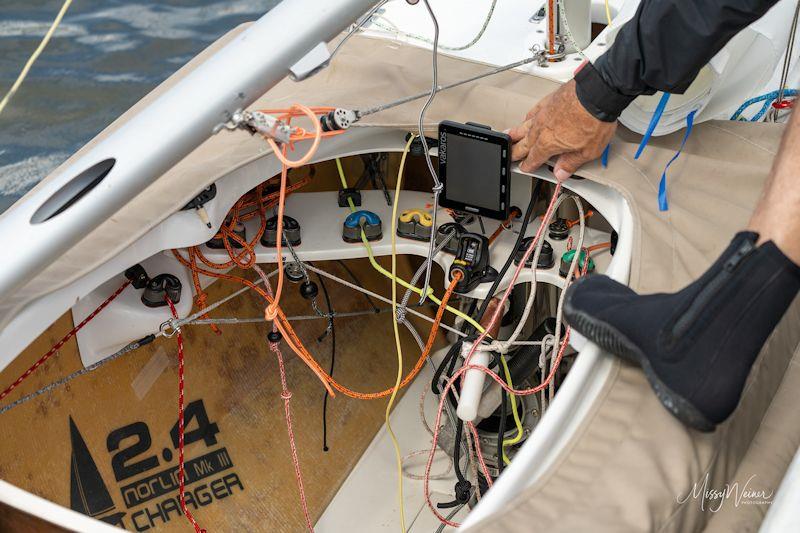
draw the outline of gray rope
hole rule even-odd
[[[491,20],[497,4],[497,0],[493,0],[486,17],[479,31],[471,41],[464,45],[451,47],[452,46],[439,45],[439,49],[452,52],[467,50],[476,44],[483,36]],[[424,42],[429,44],[433,44],[433,40],[420,35],[410,33],[399,30],[395,25],[394,29],[374,21],[375,26],[387,31],[409,38]],[[387,22],[391,22],[384,16]]]
[[[0,408],[0,415],[33,399],[41,395],[60,387],[81,376],[93,371],[98,368],[114,360],[151,342],[161,335],[160,332],[130,343],[113,354],[90,365],[65,376],[29,394],[22,397],[7,405]]]

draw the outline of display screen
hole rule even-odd
[[[447,138],[447,172],[446,195],[448,200],[495,211],[501,210],[501,197],[500,193],[501,179],[501,153],[502,149],[500,145],[460,135],[450,134]]]

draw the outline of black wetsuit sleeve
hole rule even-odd
[[[575,75],[577,96],[587,110],[600,120],[614,121],[629,103],[639,95],[664,91],[672,93],[684,93],[701,69],[733,36],[766,13],[778,0],[642,0],[634,17],[622,26],[612,46],[592,64],[588,63]]]

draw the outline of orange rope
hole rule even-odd
[[[576,218],[578,219],[571,220],[566,222],[567,228],[571,228],[576,225],[580,222],[580,218]],[[593,210],[588,210],[584,215],[584,221],[590,218],[595,214]]]
[[[277,307],[277,313],[274,322],[279,331],[289,346],[317,376],[332,396],[336,396],[332,388],[350,397],[365,400],[382,398],[388,396],[394,391],[394,387],[376,393],[363,393],[355,391],[339,383],[322,368],[304,346],[281,309]],[[413,369],[401,382],[400,388],[404,387],[414,379],[421,369],[432,347],[442,319],[444,311],[460,277],[460,273],[456,272],[454,278],[442,299],[442,303],[439,307],[426,345]],[[260,295],[269,305],[276,301],[264,289],[247,279],[219,272],[207,270],[197,265],[193,266],[178,250],[172,250],[173,254],[180,263],[187,267],[196,269],[199,274],[226,280],[237,282],[250,288]]]
[[[173,254],[179,262],[191,270],[197,295],[197,305],[202,309],[205,305],[206,295],[200,286],[199,275],[233,281],[251,288],[266,301],[265,318],[273,322],[287,344],[321,381],[330,394],[334,397],[334,389],[348,396],[361,399],[375,399],[387,396],[394,392],[394,387],[375,393],[360,393],[340,384],[322,369],[300,340],[279,305],[284,281],[282,249],[283,220],[286,196],[306,183],[309,179],[292,186],[287,186],[289,169],[305,163],[312,157],[323,135],[317,114],[329,112],[332,108],[309,108],[302,106],[294,106],[287,110],[263,110],[271,114],[283,113],[278,117],[290,125],[292,117],[307,115],[315,124],[314,142],[305,157],[292,162],[285,158],[287,150],[293,148],[292,142],[280,148],[270,139],[266,139],[282,163],[279,192],[263,196],[263,184],[256,188],[254,195],[246,195],[233,206],[227,222],[223,224],[216,237],[222,239],[230,260],[219,264],[206,258],[197,246],[188,248],[188,259],[177,250],[173,250]],[[256,262],[255,248],[266,227],[266,208],[273,207],[276,195],[278,209],[276,249],[278,268],[278,279],[274,297],[254,283],[244,278],[223,273],[218,271],[237,266],[244,269],[251,268]],[[414,368],[400,383],[401,388],[407,385],[420,371],[432,347],[445,309],[459,278],[455,277],[443,298],[427,343]],[[258,233],[248,242],[235,233],[236,226],[243,220],[248,220],[256,216],[262,218]],[[291,141],[312,138],[301,128],[294,128]],[[230,241],[240,244],[241,249],[235,250]],[[343,132],[328,132],[335,135]]]
[[[521,212],[516,208],[512,208],[511,212],[507,218],[495,231],[489,238],[489,244],[492,244],[501,233],[505,229],[511,229],[512,221],[520,216],[521,216]]]
[[[602,242],[604,243],[599,243],[588,247],[587,249],[586,247],[587,254],[589,254],[595,251],[596,251],[611,247],[611,243],[609,242]]]

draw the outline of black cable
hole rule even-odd
[[[335,327],[333,315],[334,311],[328,291],[323,279],[317,272],[317,277],[323,292],[326,303],[328,314],[328,327],[331,334],[331,358],[329,371],[329,375],[333,378],[336,350],[336,346]],[[327,444],[327,409],[329,394],[326,388],[323,401],[323,412],[322,416],[323,432],[323,451],[327,452],[329,448]]]
[[[511,253],[507,259],[485,297],[477,314],[474,318],[478,322],[483,318],[489,303],[514,259],[516,252],[523,240],[542,186],[542,180],[537,180],[531,194],[530,200],[523,218],[519,233]],[[434,374],[434,380],[432,384],[433,393],[440,394],[438,385],[444,366],[448,366],[446,375],[452,376],[460,349],[455,351],[451,348]],[[459,479],[463,478],[457,458],[460,454],[461,436],[461,431],[456,431],[454,441],[454,466],[456,474]],[[474,327],[465,322],[462,331],[470,335],[475,333]],[[472,316],[478,301],[473,300],[472,305],[467,314]],[[505,416],[502,416],[500,425],[503,430],[500,434],[504,433]],[[449,399],[456,404],[454,396],[448,395]],[[502,437],[499,437],[500,443],[500,452],[502,452]],[[502,454],[499,459],[500,469],[502,469]]]
[[[543,181],[538,179],[531,194],[531,197],[522,222],[518,236],[511,253],[500,270],[497,277],[488,291],[475,318],[475,322],[479,322],[483,317],[490,302],[503,278],[513,261],[517,250],[524,238],[535,204],[540,192]],[[474,329],[470,326],[470,330]]]
[[[464,430],[463,426],[463,422],[459,417],[456,427],[455,432],[457,444],[455,447],[453,455],[453,460],[456,467],[455,472],[459,482],[463,482],[467,481],[463,474],[460,470],[460,436]]]
[[[363,288],[363,286],[357,277],[346,264],[341,260],[335,261],[346,271],[348,275],[355,284]],[[369,295],[362,292],[361,294],[365,297],[368,303],[376,314],[380,313],[380,310]]]

